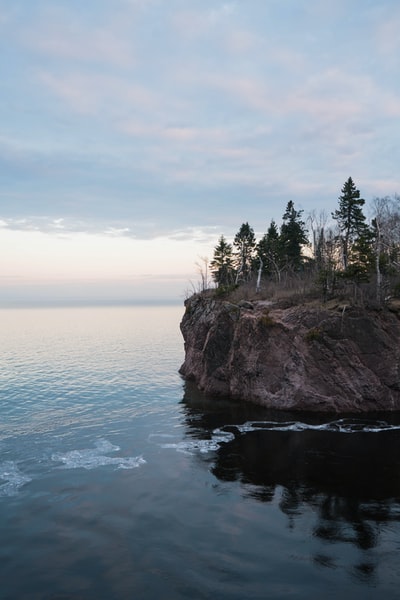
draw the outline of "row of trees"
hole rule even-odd
[[[242,224],[231,244],[223,235],[219,238],[210,267],[214,281],[222,291],[254,280],[258,293],[264,282],[273,281],[279,283],[291,276],[300,277],[311,274],[323,293],[324,297],[335,294],[339,285],[352,284],[353,294],[360,288],[361,284],[374,281],[376,298],[380,304],[400,277],[400,196],[377,198],[372,203],[372,217],[369,223],[363,211],[365,202],[351,177],[343,185],[337,209],[331,213],[331,222],[325,213],[316,214],[312,211],[304,221],[302,209],[297,211],[292,200],[287,203],[280,227],[272,220],[266,233],[257,242],[253,228],[247,222]]]

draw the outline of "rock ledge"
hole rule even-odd
[[[235,304],[197,294],[185,301],[186,310],[180,325],[185,343],[185,360],[179,371],[183,377],[196,383],[198,387],[208,393],[246,400],[275,409],[347,412],[387,411],[400,410],[400,322],[398,316],[388,311],[376,312],[343,306],[330,309],[321,306],[303,305],[282,309],[265,302]]]

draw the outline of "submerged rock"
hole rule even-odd
[[[186,310],[181,323],[181,329],[185,344],[185,360],[179,371],[183,377],[196,383],[198,387],[208,393],[246,400],[268,407],[289,410],[303,410],[349,412],[400,410],[400,320],[396,315],[387,311],[375,312],[353,307],[330,309],[320,306],[304,305],[283,309],[253,301],[251,310],[242,306],[196,294],[185,302]]]

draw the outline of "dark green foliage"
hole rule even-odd
[[[331,214],[338,227],[327,227],[325,214],[310,213],[309,220],[313,239],[312,252],[306,250],[309,245],[308,232],[302,217],[303,211],[295,208],[293,201],[288,201],[280,229],[273,219],[267,231],[257,243],[254,232],[248,222],[243,223],[230,245],[222,235],[214,251],[214,257],[210,265],[213,278],[217,285],[216,296],[228,297],[234,302],[244,298],[251,299],[256,298],[276,299],[280,302],[296,302],[303,298],[328,300],[336,298],[363,304],[367,301],[376,307],[389,302],[400,277],[400,196],[375,198],[375,217],[369,227],[362,209],[365,203],[350,176],[343,186],[339,200],[339,207]],[[311,341],[318,338],[318,332],[310,330],[307,338]],[[264,315],[264,325],[271,326],[268,315]]]
[[[351,259],[350,254],[352,244],[361,236],[365,235],[368,228],[366,222],[365,217],[362,210],[365,200],[360,197],[360,193],[350,176],[342,188],[342,194],[339,198],[339,208],[332,213],[332,216],[337,222],[340,233],[340,238],[342,249],[342,254],[343,268],[345,271],[348,267]]]
[[[372,230],[365,226],[364,230],[356,239],[350,249],[349,258],[349,263],[346,270],[344,272],[344,276],[350,278],[358,283],[369,281],[370,275],[374,268],[375,260],[373,240],[374,242],[374,236]]]
[[[304,222],[301,218],[303,211],[299,211],[295,210],[293,201],[289,201],[284,214],[280,234],[280,242],[281,254],[288,267],[296,271],[300,270],[304,262],[304,257],[302,253],[302,249],[304,245],[308,244],[308,239],[306,227]]]
[[[276,280],[279,281],[282,262],[280,238],[278,228],[274,220],[272,220],[267,232],[261,239],[257,245],[256,251],[257,257],[262,260],[263,268],[263,274],[269,276],[275,276]]]
[[[360,196],[360,192],[356,187],[350,176],[342,188],[342,194],[339,198],[339,208],[331,216],[337,221],[340,234],[339,238],[342,256],[342,268],[338,275],[342,278],[352,282],[356,285],[368,282],[374,269],[376,252],[375,254],[374,242],[376,231],[368,226],[362,208],[365,202]]]
[[[210,268],[214,280],[218,286],[229,286],[234,283],[235,275],[233,264],[233,250],[231,244],[227,243],[223,235],[221,235],[218,244],[214,250],[214,257],[210,264]]]
[[[248,281],[250,278],[254,261],[254,256],[256,241],[253,228],[247,222],[242,224],[234,239],[233,245],[235,249],[234,265],[236,269],[236,284],[240,281]]]

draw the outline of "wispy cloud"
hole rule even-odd
[[[176,32],[184,38],[200,37],[212,31],[219,26],[224,25],[235,10],[235,2],[225,2],[223,3],[218,3],[212,8],[192,9],[186,9],[181,11],[177,11],[172,17],[171,21]]]
[[[143,86],[112,75],[84,74],[77,72],[59,74],[43,71],[37,74],[38,81],[66,103],[70,108],[79,113],[96,116],[109,117],[117,116],[138,109],[144,109],[148,111],[155,108],[159,101],[155,95],[150,90]]]
[[[394,3],[322,3],[315,0],[300,0],[296,3],[207,1],[116,0],[112,6],[92,0],[79,5],[62,0],[54,4],[38,0],[28,6],[19,0],[5,13],[11,24],[3,29],[0,50],[5,57],[1,108],[0,170],[4,183],[0,198],[0,218],[27,218],[31,226],[60,232],[76,227],[90,231],[90,224],[111,236],[136,235],[149,238],[179,229],[200,228],[254,218],[264,222],[290,199],[312,206],[334,202],[344,178],[352,174],[359,185],[367,184],[365,195],[379,194],[379,182],[385,194],[399,191],[397,125],[400,112],[396,26],[400,15]]]
[[[384,60],[388,62],[391,67],[399,65],[400,59],[399,55],[400,51],[400,40],[398,35],[400,27],[400,11],[398,7],[395,7],[391,15],[390,19],[386,20],[379,25],[376,32],[376,39],[378,52],[383,56]]]
[[[120,38],[117,33],[104,28],[100,28],[90,32],[80,23],[69,23],[47,22],[42,29],[31,31],[25,40],[30,49],[56,59],[61,59],[81,63],[92,63],[126,68],[135,65],[135,55],[132,40]]]

